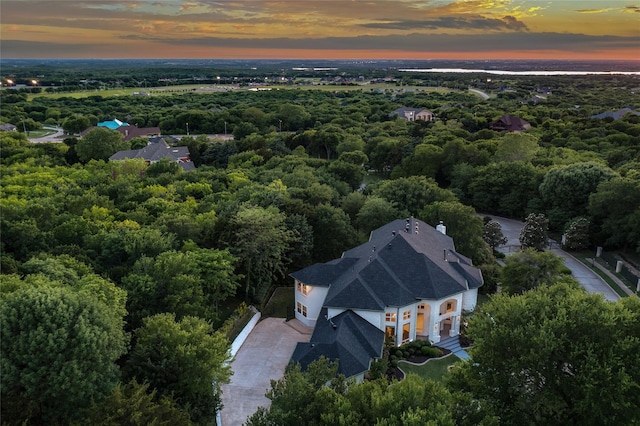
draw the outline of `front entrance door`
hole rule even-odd
[[[424,313],[419,311],[417,316],[416,323],[416,334],[419,335],[423,335],[424,333]]]

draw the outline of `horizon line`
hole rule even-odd
[[[376,61],[474,61],[478,62],[501,61],[511,61],[515,62],[530,61],[587,62],[621,61],[628,62],[640,62],[640,59],[618,58],[580,58],[568,59],[539,57],[541,58],[489,58],[485,59],[463,58],[377,58],[356,57],[352,58],[308,58],[300,57],[296,58],[282,57],[265,58],[263,57],[246,57],[242,58],[234,57],[219,57],[215,58],[205,57],[164,57],[142,58],[114,57],[90,57],[86,58],[80,57],[7,57],[0,58],[0,62],[7,60],[130,60],[134,61],[157,60],[242,60],[265,61],[274,60],[293,61],[300,60],[317,61],[321,60],[336,61],[367,61],[371,62]]]

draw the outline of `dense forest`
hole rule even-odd
[[[93,424],[118,424],[117,413],[133,409],[141,419],[155,419],[160,424],[209,424],[220,405],[219,385],[229,380],[228,337],[222,325],[242,302],[260,305],[276,285],[291,285],[286,274],[315,262],[329,261],[367,238],[372,230],[396,218],[413,216],[434,225],[444,220],[459,252],[468,256],[484,271],[486,293],[495,290],[499,272],[492,249],[483,239],[482,213],[524,219],[529,213],[545,214],[551,234],[558,237],[579,223],[588,223],[581,249],[597,245],[640,256],[640,115],[631,113],[619,119],[590,118],[595,114],[640,104],[640,80],[630,76],[482,77],[403,74],[384,90],[306,90],[289,83],[270,91],[181,92],[160,96],[101,97],[39,96],[26,90],[2,90],[0,121],[33,130],[43,124],[61,125],[69,134],[63,143],[30,143],[23,132],[1,132],[1,238],[2,423],[80,424],[89,417]],[[182,135],[171,143],[188,147],[197,169],[186,173],[175,163],[162,161],[148,165],[142,160],[108,162],[109,155],[141,143],[140,139],[126,142],[113,130],[90,139],[73,136],[96,122],[116,118],[141,127],[158,125],[163,135]],[[527,132],[511,133],[492,131],[489,124],[505,114],[517,116],[532,124]],[[433,122],[403,120],[389,114],[399,107],[426,108],[437,116]],[[488,100],[466,90],[469,85],[491,94]],[[206,135],[228,133],[233,139],[213,139]],[[431,392],[453,392],[439,387]]]

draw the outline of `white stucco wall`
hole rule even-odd
[[[345,309],[339,308],[328,308],[327,311],[328,317],[331,318],[335,317],[336,316],[345,311]]]
[[[243,329],[234,340],[231,346],[231,356],[234,357],[251,332],[255,327],[261,317],[261,313],[257,310],[251,319]]]
[[[462,303],[462,310],[471,311],[475,309],[477,302],[478,288],[466,291],[464,294],[463,292]]]
[[[295,303],[294,307],[296,320],[297,319],[302,322],[305,326],[314,327],[325,299],[328,291],[328,287],[308,286],[308,291],[306,296],[298,290],[298,281],[296,281],[294,290],[295,298]],[[298,302],[307,307],[307,315],[306,317],[297,311]]]
[[[378,311],[358,310],[354,310],[354,312],[377,328],[384,331],[384,312]]]

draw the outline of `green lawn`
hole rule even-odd
[[[277,287],[273,294],[265,306],[262,313],[264,317],[286,318],[293,314],[294,304],[294,287]]]
[[[40,138],[51,135],[56,133],[56,131],[47,129],[43,129],[41,130],[36,130],[28,131],[28,138],[34,139],[39,138]]]
[[[426,379],[431,379],[436,381],[440,381],[444,375],[448,372],[448,368],[460,359],[452,353],[442,358],[428,360],[425,364],[419,365],[412,364],[405,361],[400,361],[397,366],[406,374],[416,374]]]
[[[37,97],[50,98],[55,99],[64,97],[77,98],[85,98],[91,96],[114,97],[120,97],[131,96],[133,92],[145,91],[151,96],[165,96],[187,92],[206,93],[212,93],[210,91],[232,86],[220,86],[209,84],[188,84],[184,85],[151,87],[123,88],[107,89],[103,90],[97,89],[60,93],[48,93],[28,94],[28,100],[32,100]],[[382,84],[352,85],[354,86],[332,85],[289,85],[285,86],[277,85],[263,87],[273,90],[311,90],[334,91],[346,91],[359,90],[363,91],[382,90],[398,90],[428,93],[426,92],[447,93],[454,90],[441,87],[405,86],[400,87],[393,84]],[[250,87],[233,88],[233,90],[249,91]]]
[[[592,264],[593,260],[593,253],[581,252],[572,252],[572,255],[578,259],[587,266],[595,273],[601,277],[619,296],[623,297],[627,297],[629,295],[621,289],[619,285],[615,282],[606,274],[597,267]],[[619,277],[625,283],[625,278],[612,271],[610,271]],[[612,270],[607,266],[606,262],[599,262],[610,270]]]
[[[77,98],[85,98],[91,96],[113,97],[130,96],[135,92],[146,91],[150,96],[159,95],[168,95],[185,92],[191,92],[199,89],[203,87],[202,85],[189,84],[191,85],[184,85],[146,88],[142,87],[134,88],[123,88],[107,89],[103,90],[95,89],[83,91],[78,91],[62,93],[50,93],[28,94],[28,100],[31,100],[37,97],[50,98],[55,99],[64,97]]]

